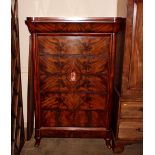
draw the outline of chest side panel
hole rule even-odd
[[[108,118],[108,103],[109,81],[110,71],[109,67],[110,61],[110,51],[111,35],[95,36],[43,36],[39,35],[38,38],[39,62],[40,62],[40,83],[41,117],[41,126],[54,126],[67,127],[71,126],[78,127],[106,127],[106,123]]]

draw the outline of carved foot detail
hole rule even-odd
[[[108,149],[111,149],[112,147],[111,143],[111,139],[106,139],[106,145]]]
[[[36,141],[34,146],[37,147],[39,147],[41,138],[37,138],[39,137],[35,138]]]

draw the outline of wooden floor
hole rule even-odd
[[[114,155],[114,153],[106,147],[105,142],[103,139],[93,139],[69,138],[44,138],[42,139],[39,147],[38,148],[34,147],[34,140],[33,137],[30,141],[26,141],[24,146],[21,152],[21,155]],[[143,153],[143,145],[141,144],[134,144],[126,146],[124,151],[121,155],[142,155]],[[115,154],[118,155],[119,155],[119,154]]]

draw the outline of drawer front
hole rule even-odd
[[[103,36],[38,36],[39,57],[40,67],[40,90],[41,110],[50,110],[48,114],[44,112],[43,116],[46,116],[44,122],[48,121],[55,122],[50,124],[59,124],[59,126],[70,126],[74,125],[73,120],[77,120],[75,124],[77,126],[105,126],[102,119],[107,119],[108,114],[103,111],[106,111],[108,106],[107,103],[108,99],[110,68],[109,70],[110,62],[110,57],[111,35],[107,35]],[[68,119],[68,123],[64,124],[63,125],[63,121],[58,121],[58,116],[56,112],[51,112],[54,110],[61,111],[60,120],[70,117],[70,122]],[[84,118],[80,119],[82,115]],[[47,125],[44,123],[41,125]]]
[[[67,110],[67,109],[71,111],[80,110],[107,110],[106,102],[106,97],[104,95],[100,94],[88,94],[82,93],[84,94],[75,93],[71,93],[67,92],[69,93],[60,93],[62,94],[55,93],[42,96],[41,97],[41,109],[47,110],[50,109],[50,110],[57,109]]]
[[[64,60],[60,59],[60,63],[61,67],[61,69],[59,69],[59,65],[56,69],[56,67],[59,63],[57,59],[53,58],[47,58],[42,56],[41,58],[40,56],[40,62],[41,66],[40,68],[41,90],[42,92],[49,91],[53,92],[54,91],[59,91],[67,92],[68,90],[83,91],[87,91],[89,87],[89,91],[99,92],[100,91],[107,93],[108,87],[108,80],[107,61],[105,65],[104,63],[105,63],[102,58],[91,60],[89,60],[93,62],[88,62],[90,64],[85,64],[87,63],[88,59],[87,61],[86,57],[83,63],[81,59],[77,59],[70,58],[72,59],[67,59],[65,58]],[[91,67],[90,68],[90,69],[87,68]],[[83,68],[86,67],[85,69]],[[96,67],[97,69],[94,68]]]
[[[44,127],[105,127],[106,129],[107,112],[103,111],[99,110],[101,111],[80,110],[76,110],[75,112],[67,110],[57,109],[53,109],[55,110],[42,110],[41,113],[41,126]]]
[[[131,140],[142,140],[143,138],[143,123],[139,121],[135,121],[135,123],[132,119],[131,121],[133,122],[129,122],[121,121],[119,125],[119,131],[118,138],[122,139]]]
[[[143,106],[142,102],[122,102],[121,105],[121,109],[120,118],[141,118],[142,120],[143,116]]]

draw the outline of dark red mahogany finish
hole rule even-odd
[[[115,63],[115,58],[117,53],[122,52],[118,46],[116,51],[116,42],[118,37],[118,43],[121,38],[117,36],[124,25],[124,20],[120,18],[84,18],[80,20],[72,20],[60,18],[41,18],[38,17],[34,18],[27,18],[26,23],[31,34],[31,41],[30,57],[33,59],[30,67],[33,72],[31,78],[33,75],[33,82],[32,83],[34,91],[35,113],[35,134],[36,144],[39,144],[41,137],[79,137],[100,138],[104,138],[106,141],[109,148],[110,146],[110,140],[112,139],[111,132],[111,126],[112,96],[114,79]]]
[[[23,146],[25,141],[24,130],[24,125],[23,108],[22,93],[21,74],[20,58],[19,31],[18,12],[18,0],[12,0],[11,3],[11,155],[19,155]],[[3,125],[2,122],[1,125]]]

